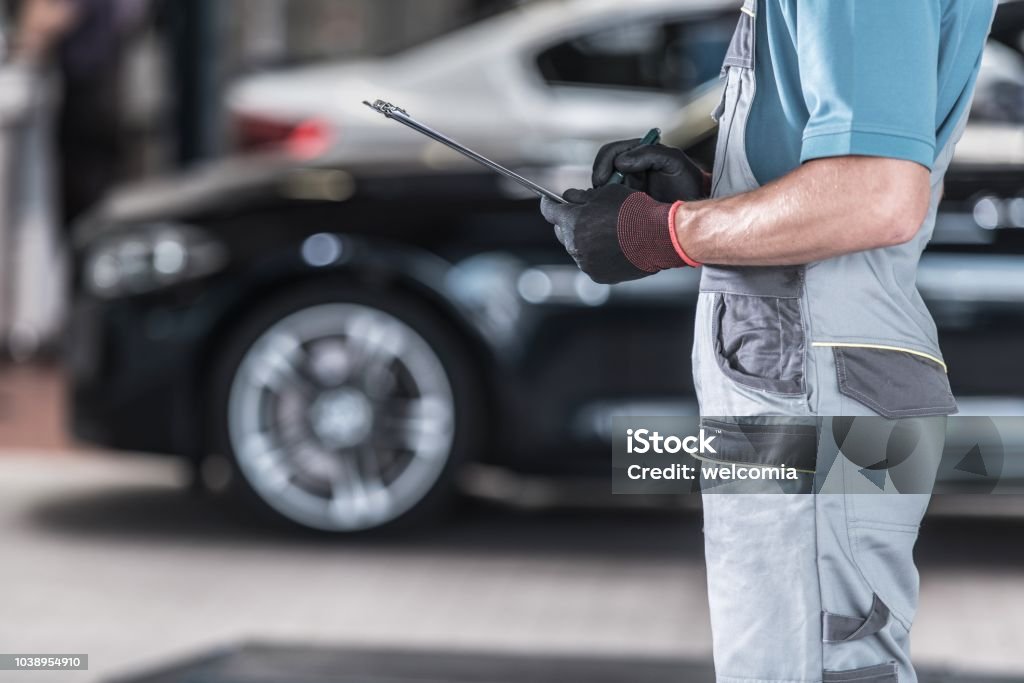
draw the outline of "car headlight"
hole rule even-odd
[[[227,263],[227,250],[223,245],[198,228],[173,224],[159,224],[111,238],[93,247],[86,257],[84,273],[85,285],[94,295],[109,298],[145,293],[207,276],[222,270]]]

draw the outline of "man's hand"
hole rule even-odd
[[[662,145],[640,146],[641,140],[637,139],[610,143],[603,147],[598,154],[594,164],[593,187],[604,187],[617,170],[626,176],[627,187],[646,193],[658,201],[668,203],[679,201],[692,201],[705,198],[709,195],[709,176],[702,170],[684,153],[678,149]]]
[[[613,284],[640,279],[664,270],[698,264],[684,259],[674,242],[674,204],[656,202],[652,197],[620,185],[610,185],[591,190],[570,190],[563,196],[571,204],[560,204],[546,199],[542,200],[541,210],[546,219],[555,226],[556,236],[583,271],[599,284]]]

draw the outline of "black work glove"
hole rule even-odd
[[[593,187],[604,187],[617,170],[626,175],[626,186],[648,194],[660,202],[691,201],[708,198],[710,191],[710,177],[679,149],[663,145],[641,146],[641,139],[609,143],[600,150],[595,161],[593,175]]]
[[[657,202],[650,196],[621,185],[608,185],[594,190],[570,190],[563,196],[571,204],[560,204],[548,199],[542,199],[541,210],[546,219],[555,226],[556,236],[583,272],[599,284],[614,284],[643,278],[663,270],[699,265],[684,255],[682,248],[676,246],[674,219],[676,204]]]

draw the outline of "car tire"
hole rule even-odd
[[[457,471],[476,450],[482,430],[481,390],[464,341],[432,310],[403,293],[375,291],[343,282],[321,282],[294,289],[270,301],[236,327],[214,367],[211,395],[213,447],[231,462],[233,470],[227,492],[245,512],[309,529],[343,535],[403,529],[437,520],[453,503]]]

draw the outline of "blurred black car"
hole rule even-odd
[[[239,497],[306,527],[348,533],[426,517],[450,499],[459,466],[469,460],[548,476],[606,475],[610,416],[695,413],[689,362],[698,273],[682,270],[617,287],[598,286],[576,270],[538,214],[536,200],[475,169],[437,170],[434,164],[316,163],[242,158],[155,185],[126,188],[110,199],[77,230],[77,280],[71,340],[71,412],[78,437],[111,448],[184,457],[199,463],[212,454],[226,455],[236,470],[232,485]],[[1003,4],[992,46],[999,64],[986,72],[972,122],[949,180],[934,245],[922,263],[919,285],[937,320],[952,382],[964,414],[1024,414],[1024,140],[1023,3]],[[560,169],[528,169],[552,182]]]

